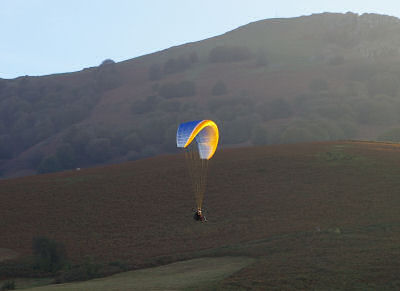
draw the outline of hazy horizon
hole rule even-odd
[[[82,70],[86,67],[98,66],[104,59],[110,58],[117,62],[148,54],[177,45],[200,40],[219,35],[254,21],[273,18],[287,18],[326,12],[339,13],[353,12],[358,14],[367,13],[376,13],[396,16],[400,16],[399,5],[392,1],[381,1],[378,5],[371,1],[352,1],[352,3],[341,1],[330,3],[319,1],[308,1],[299,7],[294,1],[286,1],[269,5],[263,1],[250,1],[245,4],[238,1],[220,1],[216,3],[206,1],[200,6],[196,3],[185,3],[181,1],[135,3],[128,1],[107,2],[103,1],[63,1],[35,0],[29,2],[18,0],[16,1],[3,1],[0,5],[0,24],[3,29],[3,40],[0,44],[0,78],[8,79],[26,75],[34,76]]]

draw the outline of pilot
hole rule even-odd
[[[196,210],[198,211],[195,211],[193,218],[194,220],[198,221],[205,222],[207,221],[204,215],[203,214],[201,209],[200,208]]]

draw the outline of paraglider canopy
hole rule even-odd
[[[178,128],[176,137],[177,147],[183,148],[185,153],[185,159],[187,162],[189,173],[191,178],[198,211],[194,215],[195,220],[206,221],[204,216],[201,212],[204,194],[206,188],[207,172],[209,161],[213,156],[218,145],[219,133],[217,125],[212,120],[197,120],[180,124],[179,128]],[[192,142],[194,139],[196,142]]]
[[[219,137],[219,133],[217,125],[213,121],[209,120],[198,120],[196,121],[192,121],[181,124],[178,129],[176,138],[177,142],[177,147],[185,148],[189,146],[195,138],[197,143],[200,159],[204,159],[208,160],[211,159],[215,152],[218,144]]]

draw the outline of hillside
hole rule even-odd
[[[23,256],[30,254],[33,236],[46,236],[65,244],[68,256],[77,263],[89,256],[103,262],[123,261],[138,266],[149,264],[162,264],[184,259],[209,256],[247,256],[257,258],[257,263],[230,277],[222,283],[228,290],[241,286],[283,286],[303,288],[329,286],[333,288],[374,286],[378,289],[398,286],[400,228],[399,201],[400,147],[395,144],[356,142],[326,142],[223,150],[217,152],[210,169],[209,182],[204,204],[208,211],[208,223],[193,222],[191,210],[194,204],[183,155],[168,155],[110,166],[19,178],[0,181],[0,198],[2,202],[0,225],[0,247]]]
[[[177,125],[185,121],[205,118],[215,120],[223,133],[221,143],[225,147],[345,139],[368,139],[399,140],[400,114],[399,80],[400,44],[400,24],[398,18],[373,14],[341,14],[326,13],[287,19],[269,19],[248,24],[220,36],[171,48],[152,54],[117,63],[107,59],[99,67],[87,68],[79,72],[36,77],[25,76],[11,80],[0,80],[0,176],[12,177],[122,162],[156,155],[176,152],[174,142]]]

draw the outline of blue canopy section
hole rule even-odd
[[[195,120],[197,121],[192,121],[180,124],[180,125],[177,132],[176,139],[177,143],[177,147],[179,147],[183,148],[186,144],[191,135],[194,130],[203,120]]]

